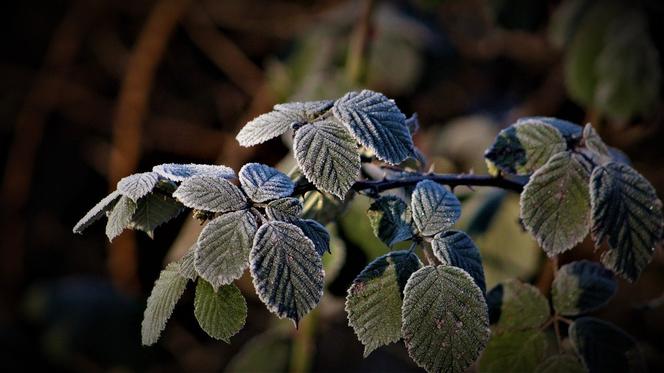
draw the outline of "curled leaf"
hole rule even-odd
[[[434,255],[444,264],[450,265],[461,268],[470,274],[484,295],[486,291],[485,279],[480,252],[470,237],[462,231],[450,230],[451,231],[441,232],[434,236],[431,243]]]
[[[288,176],[279,171],[274,168],[258,163],[248,163],[243,166],[239,173],[239,178],[243,189],[250,199],[256,202],[264,202],[290,196],[295,186]]]
[[[105,216],[106,212],[112,209],[120,198],[121,194],[117,191],[114,191],[104,198],[85,214],[76,224],[73,229],[73,233],[81,233],[91,225],[102,217]]]

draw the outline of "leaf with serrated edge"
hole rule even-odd
[[[440,265],[435,267],[426,266],[411,275],[405,287],[402,311],[402,334],[410,356],[420,366],[431,372],[463,372],[477,359],[489,340],[490,333],[487,307],[483,294],[470,275],[457,267]]]
[[[603,166],[595,168],[592,174],[590,183],[591,197],[592,233],[596,246],[600,246],[605,239],[608,244],[608,250],[602,254],[601,261],[606,266],[630,281],[636,281],[644,268],[651,261],[655,248],[662,236],[662,226],[664,218],[662,214],[662,203],[657,197],[656,191],[646,179],[628,165],[611,162]]]
[[[121,194],[130,198],[136,203],[141,198],[145,196],[153,190],[159,179],[159,175],[155,172],[144,172],[135,174],[122,178],[117,184],[117,189]]]
[[[230,344],[230,338],[241,330],[245,323],[247,314],[247,307],[245,299],[238,288],[233,284],[221,286],[216,292],[210,284],[200,278],[197,282],[194,303],[194,313],[200,327],[210,336],[214,338]]]
[[[364,356],[367,356],[378,347],[397,341],[401,338],[401,314],[403,290],[410,275],[423,265],[414,253],[407,251],[395,251],[382,256],[371,262],[355,279],[349,290],[346,299],[346,308],[349,324],[365,347]]]
[[[195,255],[195,251],[197,247],[197,244],[193,244],[187,251],[178,262],[179,266],[179,273],[184,277],[192,281],[196,279],[198,275],[195,269],[194,261]]]
[[[321,257],[316,251],[313,242],[305,236],[301,229],[296,226],[286,222],[272,221],[261,226],[255,236],[250,258],[250,268],[255,289],[261,300],[265,303],[269,310],[281,318],[288,317],[296,323],[319,303],[323,292],[323,273]]]
[[[104,198],[85,214],[76,224],[73,229],[73,233],[81,233],[91,225],[105,215],[107,211],[111,210],[115,205],[119,199],[121,195],[118,191],[114,191]]]
[[[535,368],[543,361],[546,356],[548,345],[548,341],[545,334],[538,329],[531,329],[520,331],[509,331],[492,337],[483,353],[479,363],[479,370],[483,373],[511,373],[536,372]]]
[[[228,284],[241,276],[249,264],[249,255],[257,228],[256,219],[249,209],[224,214],[214,219],[205,226],[198,238],[194,262],[197,273],[217,290],[222,285]]]
[[[314,120],[315,116],[323,112],[332,106],[332,101],[312,101],[313,102],[279,104],[275,106],[273,111],[259,116],[245,125],[241,130],[236,137],[241,146],[247,147],[259,144],[281,135],[291,128],[292,125],[298,123],[306,123]]]
[[[411,239],[413,235],[411,224],[412,220],[412,214],[408,205],[401,198],[394,196],[383,196],[374,201],[367,212],[368,217],[374,233],[377,237],[383,241],[386,245],[391,246],[397,243]]]
[[[484,294],[486,291],[485,279],[480,252],[470,237],[462,231],[450,230],[451,231],[441,232],[434,236],[431,243],[434,255],[444,264],[450,265],[461,268],[470,274]]]
[[[330,252],[330,237],[329,233],[325,227],[317,221],[310,219],[299,219],[292,222],[292,223],[300,228],[303,232],[314,244],[316,250],[321,257],[325,252]]]
[[[183,182],[173,194],[178,200],[186,206],[191,208],[214,212],[227,212],[241,210],[247,207],[247,201],[245,196],[238,187],[226,180],[205,176],[197,176],[188,179]]]
[[[573,322],[569,328],[569,336],[573,346],[590,372],[645,372],[646,368],[643,358],[634,339],[622,330],[610,323],[591,317],[581,317]]]
[[[617,291],[617,285],[612,272],[608,270],[598,263],[582,260],[563,265],[558,271],[552,285],[552,301],[554,308],[559,314],[567,316],[575,316],[596,310],[604,306]]]
[[[423,236],[432,236],[439,232],[447,229],[454,225],[461,215],[461,206],[459,201],[454,194],[442,186],[430,180],[424,180],[417,183],[411,198],[411,208],[414,222],[416,227]]]
[[[170,317],[177,302],[182,295],[186,287],[187,279],[179,274],[179,265],[176,263],[169,263],[156,281],[147,302],[147,305],[144,314],[141,331],[143,345],[151,345],[157,342],[161,333],[165,327],[167,321]]]
[[[405,115],[399,110],[394,101],[387,98],[383,94],[368,90],[364,90],[360,92],[350,92],[336,101],[332,110],[334,115],[346,126],[356,140],[375,154],[379,159],[392,164],[397,164],[403,161],[413,153],[413,142],[406,121]]]
[[[265,210],[266,214],[270,220],[277,220],[291,222],[297,220],[303,209],[303,203],[297,198],[289,197],[287,198],[283,198],[272,201],[266,206]]]
[[[549,357],[535,368],[534,372],[541,373],[584,373],[588,371],[579,360],[574,356],[570,354],[557,354]]]
[[[567,139],[571,139],[577,137],[581,135],[583,128],[580,126],[572,122],[553,117],[535,116],[531,117],[525,117],[518,119],[516,124],[541,123],[547,124],[554,127],[555,129],[559,131],[561,135]]]
[[[319,189],[333,194],[342,199],[350,189],[359,176],[361,163],[355,140],[350,135],[335,119],[329,119],[306,125],[296,131],[294,142],[295,157],[300,168],[307,179]]]
[[[249,198],[255,202],[264,202],[290,196],[295,186],[289,177],[276,169],[259,163],[248,163],[243,166],[239,173],[239,178],[242,188]]]
[[[135,212],[137,207],[135,202],[130,198],[126,196],[122,196],[115,205],[109,214],[106,229],[106,235],[111,242],[116,237],[122,233],[124,229],[128,227]]]
[[[603,142],[601,138],[589,122],[584,128],[583,133],[583,141],[586,147],[597,154],[606,157],[610,157],[609,147]]]
[[[216,178],[231,179],[235,178],[235,172],[229,167],[222,165],[190,164],[179,164],[170,163],[158,165],[153,167],[153,171],[163,177],[173,181],[179,182],[195,176],[207,176]]]
[[[146,233],[153,238],[154,229],[176,217],[184,210],[184,206],[173,198],[157,193],[152,193],[142,198],[137,202],[137,208],[132,218],[129,226],[133,229],[140,230]]]
[[[541,168],[534,173],[525,187],[520,198],[521,218],[527,231],[535,237],[542,248],[550,256],[555,256],[572,248],[587,235],[590,217],[590,199],[588,185],[590,171],[577,154],[569,152],[562,152],[555,155]]]
[[[501,331],[512,330],[520,330],[539,327],[549,319],[550,315],[549,305],[547,300],[536,287],[516,280],[510,280],[498,285],[491,289],[487,295],[487,301],[489,309],[491,323],[496,325],[497,330]]]

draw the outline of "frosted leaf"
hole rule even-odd
[[[367,212],[368,217],[374,233],[382,241],[387,245],[391,246],[399,242],[406,241],[413,237],[412,226],[411,228],[412,218],[412,214],[407,204],[401,198],[394,196],[383,196],[374,201]]]
[[[308,180],[314,184],[318,189],[331,193],[343,199],[359,176],[361,164],[356,142],[344,128],[334,119],[316,122],[302,127],[296,131],[294,142],[295,157],[300,168]]]
[[[205,176],[197,176],[188,179],[183,182],[173,194],[178,200],[186,206],[191,208],[214,212],[225,212],[241,210],[247,207],[247,201],[245,196],[238,187],[226,180]]]
[[[583,141],[586,147],[597,154],[604,157],[609,158],[611,157],[609,149],[607,145],[603,142],[601,138],[595,130],[590,124],[586,124],[583,131]]]
[[[211,285],[200,278],[197,283],[194,301],[194,314],[201,328],[210,336],[214,338],[230,344],[230,338],[241,330],[245,323],[247,314],[247,307],[245,299],[238,288],[233,284],[221,286],[217,291]]]
[[[111,242],[116,237],[122,233],[124,229],[130,225],[132,218],[137,207],[135,202],[130,198],[126,196],[122,196],[115,205],[109,214],[106,229],[106,235]]]
[[[158,193],[152,193],[142,198],[137,202],[137,208],[131,220],[130,228],[142,231],[146,233],[153,239],[154,229],[176,217],[184,210],[184,206],[174,199],[168,196]]]
[[[401,329],[401,315],[403,290],[410,275],[423,265],[414,253],[407,251],[395,251],[379,257],[373,261],[356,277],[348,291],[345,308],[348,316],[349,324],[354,330],[359,339],[365,347],[364,353],[365,357],[377,348],[399,340],[402,336]]]
[[[248,163],[243,166],[239,173],[239,178],[242,188],[249,198],[255,202],[264,202],[290,196],[295,186],[289,177],[276,169],[259,163]]]
[[[410,156],[413,150],[413,144],[409,129],[406,124],[406,117],[398,108],[393,100],[388,99],[383,94],[368,90],[364,90],[360,92],[350,92],[336,101],[332,110],[335,116],[348,128],[355,139],[364,146],[372,151],[379,159],[392,164],[398,164]]]
[[[405,120],[405,123],[411,135],[415,134],[419,129],[420,126],[419,123],[418,113],[413,113],[413,115]]]
[[[156,281],[147,302],[147,305],[144,314],[141,328],[142,340],[142,345],[151,345],[157,342],[161,333],[165,327],[167,321],[170,317],[177,302],[182,295],[186,287],[187,279],[180,275],[179,270],[179,265],[176,263],[169,263]]]
[[[421,367],[430,372],[465,372],[468,367],[475,362],[488,342],[490,334],[487,306],[481,291],[466,272],[456,267],[440,265],[435,267],[426,266],[411,275],[405,287],[402,311],[402,332],[405,344],[412,359]]]
[[[245,125],[241,130],[236,137],[241,146],[247,147],[256,145],[281,135],[291,128],[292,125],[314,121],[316,116],[329,109],[332,105],[332,101],[312,101],[314,102],[294,103],[280,104],[275,106],[273,111],[259,116]]]
[[[174,181],[179,182],[195,176],[207,176],[215,178],[231,179],[235,178],[235,172],[229,167],[221,165],[191,164],[179,164],[170,163],[158,165],[153,167],[153,171],[165,178]]]
[[[272,201],[266,206],[265,212],[270,220],[278,220],[288,222],[292,222],[299,219],[299,215],[302,213],[303,207],[302,202],[297,198],[289,197]]]
[[[492,337],[483,353],[479,363],[479,371],[484,373],[529,372],[538,372],[536,368],[546,357],[549,347],[549,343],[545,334],[538,329],[529,329],[527,330],[506,332]]]
[[[190,280],[195,280],[198,276],[197,272],[196,272],[194,263],[195,251],[197,247],[196,243],[190,247],[187,251],[178,262],[179,266],[179,273],[184,277]]]
[[[104,198],[85,214],[76,224],[73,229],[73,233],[81,233],[91,225],[102,217],[106,215],[106,212],[112,209],[115,205],[119,199],[121,195],[118,191],[114,191],[108,195]]]
[[[439,232],[447,229],[454,225],[461,215],[461,206],[459,201],[454,194],[442,186],[430,180],[424,180],[417,183],[411,198],[411,208],[415,225],[421,234],[425,236],[432,236]]]
[[[537,288],[529,284],[523,283],[517,280],[510,280],[494,287],[487,295],[487,301],[489,308],[491,324],[496,324],[498,331],[530,329],[539,327],[549,319],[550,313],[548,301]]]
[[[658,198],[655,190],[647,180],[631,167],[618,163],[611,162],[594,169],[590,180],[592,233],[595,243],[599,247],[606,239],[609,249],[602,254],[601,261],[606,266],[630,281],[636,281],[644,268],[651,261],[655,248],[662,236],[662,227],[664,218],[662,214],[662,203]]]
[[[299,219],[292,222],[292,223],[300,228],[303,232],[314,244],[316,250],[318,254],[322,256],[326,251],[330,253],[330,236],[328,232],[324,226],[315,220],[307,219],[303,220]]]
[[[301,318],[314,308],[320,301],[323,291],[323,271],[321,257],[316,251],[313,242],[305,236],[301,229],[294,225],[285,222],[273,221],[261,226],[254,238],[254,243],[250,257],[251,264],[250,268],[253,279],[254,286],[259,297],[269,310],[281,318],[286,317],[291,319],[297,324]]]
[[[552,302],[555,310],[560,314],[566,316],[575,316],[596,310],[604,306],[617,291],[617,283],[614,278],[612,272],[606,269],[598,263],[582,260],[563,265],[558,271],[552,285]]]
[[[235,279],[240,278],[249,264],[249,254],[251,250],[254,236],[258,227],[255,217],[249,209],[224,214],[209,222],[203,229],[198,238],[194,262],[197,273],[217,290],[222,285],[231,283]]]
[[[137,202],[141,198],[145,196],[153,190],[159,179],[159,175],[155,172],[144,172],[135,174],[122,178],[117,184],[117,189],[121,194],[130,198],[135,202]]]
[[[536,367],[534,372],[543,373],[586,373],[587,369],[583,365],[573,354],[557,354],[549,357]]]
[[[521,195],[520,202],[520,215],[523,223],[528,232],[532,234],[546,253],[550,256],[558,255],[572,248],[588,234],[590,215],[590,198],[588,186],[590,171],[577,154],[569,152],[562,152],[555,155],[542,167],[533,174]]]
[[[462,269],[472,276],[478,286],[482,290],[482,294],[486,293],[485,279],[481,256],[479,251],[470,237],[462,231],[451,230],[436,234],[431,242],[434,255],[440,260],[442,264],[451,265]]]
[[[577,124],[564,120],[552,117],[535,116],[531,117],[526,117],[518,119],[516,124],[530,124],[543,123],[554,127],[561,135],[567,139],[571,139],[580,136],[582,132],[583,128]]]

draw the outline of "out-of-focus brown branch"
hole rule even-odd
[[[351,37],[346,65],[346,70],[348,81],[354,84],[361,83],[366,72],[368,46],[371,30],[371,21],[374,5],[374,0],[364,0],[361,13],[355,26],[355,28]]]
[[[109,164],[109,177],[110,189],[114,189],[118,180],[136,170],[140,158],[142,134],[142,123],[148,108],[149,97],[157,66],[161,60],[171,35],[188,7],[190,0],[160,0],[153,8],[130,55],[119,95],[113,122],[113,144]],[[136,274],[136,252],[134,234],[126,233],[116,239],[112,245],[109,260],[109,269],[116,286],[128,292],[135,292],[139,289]]]

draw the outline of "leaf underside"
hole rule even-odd
[[[137,208],[136,204],[130,197],[122,196],[117,202],[109,214],[106,229],[106,235],[111,242],[116,237],[122,233],[124,229],[128,227],[131,223],[132,218]]]
[[[424,180],[417,183],[411,198],[411,207],[413,218],[415,225],[421,234],[425,236],[432,236],[453,226],[461,215],[461,206],[459,201],[454,194],[441,185],[429,180]]]
[[[91,225],[102,217],[105,216],[106,212],[112,209],[120,198],[121,194],[116,190],[108,195],[104,198],[85,214],[76,224],[73,229],[73,233],[81,233]]]
[[[250,199],[256,202],[264,202],[290,196],[295,186],[288,176],[273,168],[259,163],[248,163],[243,166],[239,173],[239,179],[243,190],[248,195]]]
[[[173,198],[159,193],[152,193],[138,200],[137,207],[130,224],[132,229],[140,230],[146,233],[153,238],[154,229],[176,217],[184,210],[184,206]]]
[[[239,289],[233,284],[221,286],[217,291],[206,281],[199,279],[197,283],[194,302],[194,314],[201,328],[209,335],[214,338],[230,344],[230,338],[241,330],[245,323],[247,312],[247,307],[246,302]]]
[[[442,232],[433,237],[432,244],[433,254],[444,264],[454,266],[462,269],[472,276],[478,286],[482,290],[482,294],[486,293],[486,288],[485,279],[481,256],[479,250],[469,236],[462,231],[450,230],[451,231]]]
[[[150,345],[156,343],[168,320],[177,302],[185,290],[187,279],[179,274],[179,265],[176,263],[170,263],[161,273],[155,284],[147,301],[147,305],[144,314],[141,331],[142,335],[142,345]]]
[[[221,213],[240,210],[247,206],[247,202],[246,198],[239,188],[226,180],[207,176],[197,176],[188,179],[183,182],[173,194],[181,203],[190,208]]]
[[[617,290],[617,284],[613,276],[612,272],[606,269],[599,263],[583,260],[563,265],[558,271],[552,285],[552,301],[554,308],[559,314],[567,316],[575,316],[593,311],[599,309],[607,303]]]

